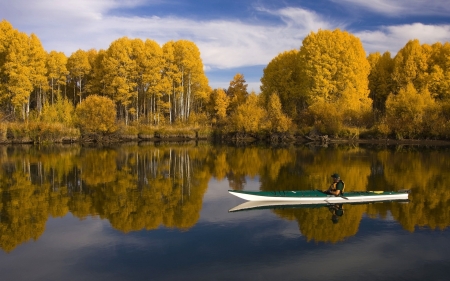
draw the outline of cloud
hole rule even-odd
[[[336,3],[346,5],[352,8],[359,7],[377,13],[386,15],[392,17],[403,17],[407,15],[440,15],[447,16],[450,11],[450,5],[448,4],[448,0],[435,0],[431,1],[415,0],[399,0],[395,1],[389,0],[373,0],[369,1],[365,0],[331,0]]]
[[[248,66],[265,66],[282,51],[300,48],[304,37],[312,31],[323,29],[332,30],[336,28],[347,30],[360,38],[367,53],[390,51],[393,55],[406,44],[408,40],[417,38],[422,43],[433,43],[439,41],[445,41],[450,37],[449,25],[430,25],[419,23],[390,26],[386,25],[370,30],[350,30],[349,19],[345,22],[302,7],[286,7],[279,9],[269,9],[262,6],[253,6],[253,12],[259,16],[244,20],[234,18],[207,20],[200,20],[188,18],[184,15],[169,14],[156,16],[157,5],[167,5],[167,1],[157,0],[152,1],[140,0],[123,1],[115,0],[67,0],[63,1],[47,0],[36,1],[20,0],[10,1],[0,0],[0,18],[6,19],[18,30],[28,33],[35,33],[40,39],[47,51],[62,51],[69,55],[79,49],[107,49],[113,41],[124,36],[132,38],[153,39],[161,45],[171,40],[187,39],[193,41],[199,47],[204,65],[206,71],[239,69]],[[361,0],[343,0],[342,4],[358,7],[388,15],[429,14],[441,14],[450,12],[450,5],[445,5],[444,1],[409,1],[405,0],[394,2],[386,0],[365,1]],[[232,75],[225,77],[209,81],[213,87],[227,87]],[[259,92],[259,78],[247,79],[249,88]],[[139,16],[127,15],[137,9],[142,10]],[[172,10],[176,12],[175,3],[170,3]],[[130,13],[116,13],[125,10]]]
[[[34,32],[40,39],[47,51],[53,50],[62,51],[69,55],[78,49],[106,49],[112,41],[124,36],[154,39],[161,45],[170,40],[186,39],[194,41],[199,48],[206,68],[228,68],[249,65],[264,65],[281,52],[290,49],[299,48],[304,37],[311,31],[333,28],[334,27],[314,12],[299,8],[287,8],[276,10],[268,10],[261,8],[257,8],[258,12],[267,14],[280,19],[279,24],[268,24],[262,21],[250,23],[237,20],[218,20],[200,21],[174,16],[157,17],[152,15],[127,17],[114,15],[113,10],[129,7],[138,7],[143,1],[118,1],[106,0],[96,1],[80,0],[54,1],[48,0],[31,2],[23,0],[18,0],[10,4],[0,3],[0,16],[11,22],[15,28],[28,33]]]
[[[427,25],[420,23],[413,23],[415,24],[410,24],[390,26],[385,26],[375,31],[367,31],[355,32],[354,35],[360,38],[367,53],[379,52],[381,53],[388,51],[394,56],[400,49],[404,47],[409,40],[418,39],[421,44],[433,44],[440,41],[442,43],[447,42],[450,37],[450,25]]]

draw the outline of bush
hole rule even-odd
[[[116,121],[116,107],[114,103],[111,99],[104,97],[96,95],[91,95],[85,99],[82,103],[78,104],[75,112],[76,118],[76,124],[82,133],[99,133],[103,134],[112,133],[117,130]]]

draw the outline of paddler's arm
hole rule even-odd
[[[333,195],[338,196],[340,195],[340,190],[329,190],[328,192]]]

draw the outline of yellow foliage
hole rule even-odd
[[[116,118],[116,108],[114,102],[108,98],[95,95],[91,95],[82,103],[77,105],[76,112],[76,116],[77,124],[81,131],[85,133],[111,133],[116,130],[116,126],[115,122]]]
[[[309,100],[310,106],[316,102],[323,102],[334,103],[339,106],[344,106],[344,110],[352,110],[358,112],[364,111],[371,107],[371,102],[368,96],[368,75],[370,70],[370,66],[366,58],[365,52],[359,39],[351,34],[337,29],[333,31],[319,30],[317,33],[311,32],[304,40],[299,54],[300,58],[300,81],[302,89],[305,93]]]
[[[292,123],[291,119],[284,114],[281,107],[281,103],[279,98],[277,94],[273,93],[269,98],[269,101],[267,107],[267,115],[269,124],[269,127],[272,132],[277,132],[282,133],[288,131]]]
[[[251,93],[248,97],[244,104],[238,106],[235,112],[232,116],[231,121],[236,130],[251,133],[258,133],[263,126],[263,122],[266,117],[267,112],[264,109],[260,104],[258,96],[254,93]]]
[[[435,111],[436,103],[427,90],[420,93],[414,88],[413,84],[409,83],[404,89],[401,89],[397,95],[390,95],[386,102],[387,121],[390,127],[399,139],[406,138],[413,138],[419,135],[422,131],[423,125],[427,117],[426,113]]]

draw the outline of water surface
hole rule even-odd
[[[450,148],[416,147],[338,146],[334,147],[234,147],[203,144],[166,145],[142,143],[108,147],[54,146],[0,146],[0,280],[281,280],[447,280],[450,272],[450,194],[448,190],[450,159]],[[412,190],[409,203],[344,204],[343,215],[334,220],[329,206],[265,209],[229,213],[230,209],[245,201],[228,194],[227,189],[254,190],[297,190],[322,189],[329,185],[333,172],[339,172],[346,184],[346,190]]]

